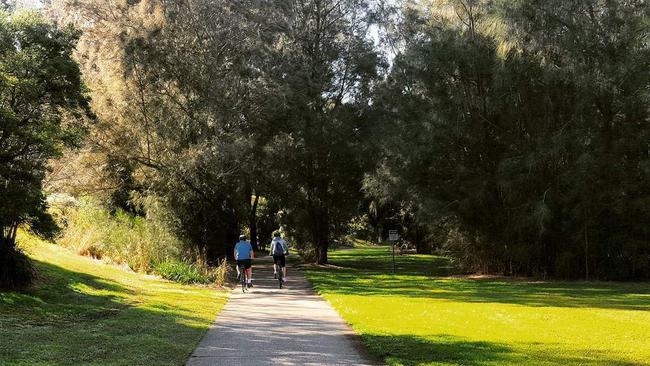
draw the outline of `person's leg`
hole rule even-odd
[[[277,271],[279,266],[278,262],[278,258],[275,256],[273,256],[273,258],[274,264],[273,262],[274,278],[278,279],[277,278]]]
[[[286,258],[283,256],[281,259],[281,268],[283,275],[283,279],[286,283]]]
[[[247,268],[248,282],[249,284],[252,283],[252,273],[253,273],[252,269],[252,265],[249,265],[249,268]]]

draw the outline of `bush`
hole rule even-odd
[[[226,282],[229,268],[224,261],[220,261],[216,267],[209,266],[205,258],[207,254],[189,250],[187,244],[172,232],[175,225],[171,220],[169,211],[162,202],[151,196],[137,198],[134,202],[146,213],[145,217],[133,215],[118,209],[113,214],[96,199],[87,197],[73,203],[68,202],[58,217],[65,227],[59,243],[74,250],[79,254],[118,264],[126,264],[135,271],[148,273],[153,272],[166,279],[186,284],[213,284],[222,285]]]
[[[225,260],[222,260],[218,267],[210,267],[197,263],[192,263],[187,261],[172,259],[168,259],[159,263],[153,265],[153,271],[165,279],[186,284],[213,284],[222,285],[225,283],[229,270]]]
[[[78,254],[92,257],[119,264],[126,264],[132,269],[139,272],[149,272],[152,268],[152,263],[158,263],[170,258],[180,258],[185,248],[184,242],[173,233],[169,225],[162,217],[165,213],[158,207],[147,211],[147,217],[134,216],[119,209],[113,214],[98,201],[92,198],[86,197],[78,202],[76,206],[68,208],[61,218],[64,222],[66,227],[64,233],[59,242],[65,246],[74,249]]]
[[[21,250],[14,247],[9,247],[4,245],[0,245],[0,289],[9,290],[17,290],[26,288],[31,284],[35,276],[35,272],[30,260]]]

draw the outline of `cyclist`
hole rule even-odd
[[[253,287],[252,282],[252,260],[254,257],[254,252],[250,243],[246,239],[246,235],[240,235],[239,240],[235,245],[234,251],[234,255],[236,260],[237,265],[238,277],[242,275],[239,272],[239,268],[242,264],[246,269],[247,281],[247,287]]]
[[[279,232],[274,232],[274,237],[271,242],[270,255],[274,256],[273,257],[274,263],[274,278],[278,279],[277,278],[277,267],[281,268],[283,282],[286,282],[286,255],[288,254],[288,250],[287,243],[281,237]]]

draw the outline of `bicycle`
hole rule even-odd
[[[242,263],[238,265],[240,276],[242,292],[244,293],[248,290],[247,283],[247,276],[246,265]]]
[[[283,287],[283,279],[284,281],[283,274],[283,270],[282,266],[278,263],[279,264],[273,264],[276,266],[277,272],[277,277],[279,284],[279,288],[282,289]]]

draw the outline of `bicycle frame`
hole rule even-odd
[[[242,291],[244,294],[247,290],[247,273],[246,266],[242,264],[238,266],[240,274]]]

